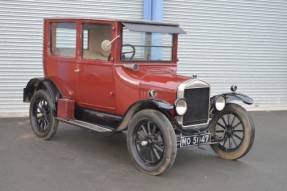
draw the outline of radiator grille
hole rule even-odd
[[[195,89],[188,89],[184,90],[184,98],[186,99],[188,108],[187,111],[183,117],[183,126],[186,126],[199,124],[206,123],[208,122],[209,114],[209,101],[210,93],[209,88],[197,88]]]

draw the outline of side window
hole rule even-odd
[[[89,49],[89,40],[88,42],[89,36],[89,30],[83,30],[83,49],[85,50]]]
[[[106,40],[111,41],[112,33],[112,26],[107,24],[83,24],[83,51],[83,56],[82,54],[83,59],[102,60],[108,60],[111,52],[111,50],[103,49],[101,45],[102,45],[102,42]]]
[[[75,57],[76,53],[76,24],[74,23],[52,23],[51,26],[51,50],[54,55],[62,57]]]

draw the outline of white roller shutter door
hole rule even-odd
[[[135,0],[131,1],[127,0],[116,1],[112,0],[83,0],[79,1],[75,0],[1,0],[0,3],[0,116],[28,115],[28,104],[22,103],[22,91],[29,79],[43,76],[42,65],[42,44],[43,18],[48,17],[91,17],[95,16],[106,17],[120,18],[139,19],[143,19],[143,0]]]
[[[235,84],[239,86],[238,91],[251,96],[255,100],[255,104],[249,109],[287,109],[287,1],[282,0],[280,1],[258,0],[254,1],[244,0],[232,0],[228,1],[220,0],[209,1],[195,0],[164,0],[164,21],[179,23],[188,34],[179,36],[179,66],[178,73],[186,75],[198,74],[199,78],[205,80],[211,84],[213,94],[229,91],[230,85]]]

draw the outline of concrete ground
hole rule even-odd
[[[244,190],[261,191],[280,191],[287,190],[287,111],[278,111],[276,112],[252,112],[256,127],[255,142],[250,152],[243,158],[237,161],[230,161],[219,159],[208,146],[205,150],[186,148],[178,150],[177,158],[172,168],[164,174],[156,177],[147,175],[140,172],[132,165],[126,146],[126,135],[122,133],[107,137],[102,136],[77,127],[61,124],[55,138],[50,141],[43,141],[36,138],[31,131],[29,122],[27,118],[0,119],[0,191],[73,191],[106,190],[110,191],[123,190],[132,190],[136,191],[147,190],[166,191],[185,190],[240,191]]]

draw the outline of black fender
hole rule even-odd
[[[215,107],[215,102],[217,97],[222,96],[225,98],[227,104],[235,100],[240,101],[248,105],[252,105],[254,101],[253,100],[252,98],[244,94],[233,92],[229,92],[231,93],[225,93],[217,95],[214,96],[210,98],[210,117],[213,118],[213,117],[217,111]]]
[[[34,93],[39,90],[44,89],[48,92],[53,102],[56,103],[59,97],[60,99],[61,95],[61,94],[59,90],[52,80],[45,78],[32,78],[27,84],[23,91],[23,102],[25,102],[29,103],[31,100]]]
[[[225,98],[226,102],[227,103],[228,103],[235,100],[240,101],[241,101],[246,104],[248,105],[252,105],[254,101],[253,100],[252,98],[244,94],[232,92],[228,93],[227,93],[216,95],[210,98],[210,102],[212,107],[215,103],[216,98],[220,96],[223,96]]]
[[[126,129],[128,124],[128,123],[134,114],[141,110],[146,109],[154,109],[162,112],[166,115],[168,115],[168,111],[173,109],[174,107],[174,106],[167,102],[162,100],[154,99],[149,99],[145,100],[141,100],[136,102],[132,105],[129,108],[125,114],[119,126],[116,131],[121,131]]]

